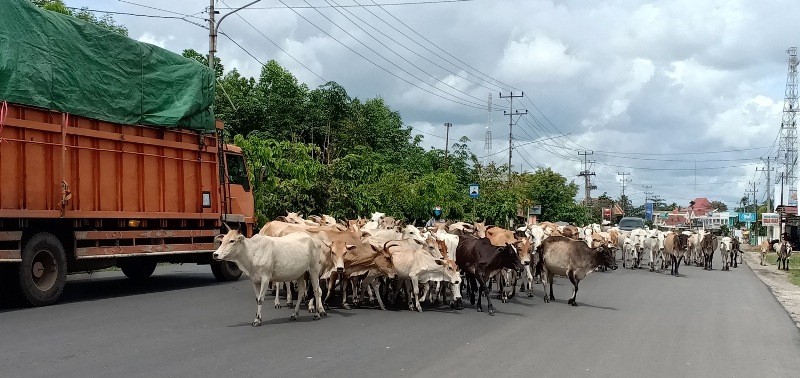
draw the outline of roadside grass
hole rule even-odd
[[[793,254],[789,259],[789,269],[790,281],[794,284],[800,286],[800,256],[797,256],[797,254]],[[777,253],[768,253],[766,257],[767,262],[772,265],[777,265]]]

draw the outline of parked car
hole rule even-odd
[[[630,231],[637,228],[645,228],[645,223],[644,219],[636,217],[622,217],[618,223],[620,230],[626,231]]]

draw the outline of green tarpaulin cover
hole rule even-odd
[[[169,127],[178,127],[207,132],[214,130],[214,118],[211,106],[214,98],[214,79],[212,70],[195,61],[155,46],[139,42],[103,28],[72,17],[40,9],[27,0],[0,0],[0,100],[54,110],[117,123]]]

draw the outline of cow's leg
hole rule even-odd
[[[347,303],[347,299],[348,295],[347,294],[348,285],[350,280],[348,278],[342,277],[340,280],[341,289],[342,295],[342,308],[345,309],[350,310],[352,307]]]
[[[300,278],[297,282],[298,284],[298,295],[297,302],[295,306],[293,314],[290,317],[290,321],[296,320],[299,313],[299,309],[304,295],[306,291],[306,281],[304,278]]]
[[[576,300],[576,296],[578,291],[578,285],[579,281],[575,276],[573,271],[568,271],[567,274],[570,281],[573,284],[574,288],[572,296],[568,301],[568,304],[570,304],[573,306],[577,306]]]
[[[278,309],[282,308],[282,306],[280,302],[280,288],[282,283],[276,282],[274,282],[275,293],[274,304],[274,308]]]
[[[315,313],[317,304],[316,303],[316,298],[313,289],[313,283],[311,284],[306,286],[308,303],[308,312],[311,313]],[[320,278],[316,278],[317,282],[318,280],[318,286],[319,284]],[[315,279],[312,276],[311,280]]]
[[[332,272],[329,278],[328,279],[327,292],[323,301],[323,306],[328,306],[328,301],[333,291],[334,286],[338,275],[336,272]]]
[[[428,283],[426,283],[422,284],[422,292],[420,296],[420,302],[426,302],[430,305],[432,302],[428,296],[432,293],[430,287],[432,283],[430,280]]]
[[[262,304],[268,288],[268,284],[263,284],[269,281],[269,279],[265,277],[262,277],[260,283],[254,283],[254,287],[257,293],[256,294],[257,310],[255,318],[253,322],[252,321],[252,326],[260,326],[262,322],[261,312]]]
[[[327,314],[323,305],[322,296],[322,291],[320,287],[320,281],[317,277],[319,276],[318,272],[311,272],[311,282],[314,294],[314,299],[316,303],[316,307],[317,311],[314,316],[314,321],[322,317],[327,317]]]
[[[350,285],[352,289],[353,295],[353,305],[357,308],[361,307],[362,293],[360,284],[361,280],[360,277],[350,277]]]
[[[483,277],[484,276],[480,275],[477,276],[479,284],[483,290],[486,294],[487,302],[487,308],[489,315],[494,315],[495,311],[495,310],[492,304],[489,293],[489,290],[486,285],[486,281],[488,281],[488,279]],[[479,303],[480,305],[480,301],[479,299]]]
[[[376,296],[377,302],[382,310],[386,311],[386,308],[382,300],[380,293],[380,281],[378,280],[372,280],[369,284],[372,289],[375,293],[379,293]]]
[[[419,299],[419,283],[418,279],[412,277],[411,281],[412,291],[410,294],[412,295],[414,302],[414,306],[418,312],[422,312],[422,308]],[[427,287],[427,282],[426,285]]]
[[[545,303],[549,303],[551,299],[548,295],[548,283],[549,271],[548,273],[544,268],[540,274],[540,277],[543,288],[543,292],[544,292],[543,298]]]
[[[514,270],[511,271],[512,277],[511,291],[507,299],[511,299],[515,297],[516,293],[516,285],[518,281],[518,278],[519,274]]]
[[[523,285],[526,285],[527,291],[527,296],[529,297],[533,297],[533,275],[531,271],[533,268],[529,265],[525,266],[524,270],[525,278],[523,281]]]

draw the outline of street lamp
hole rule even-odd
[[[215,9],[215,0],[210,0],[209,15],[209,45],[208,64],[215,76],[215,82],[216,80],[216,75],[214,69],[215,61],[214,63],[214,58],[216,50],[216,41],[218,33],[219,25],[226,17],[260,1],[261,0],[255,0],[228,13],[222,16],[216,23],[214,17],[218,13]]]

